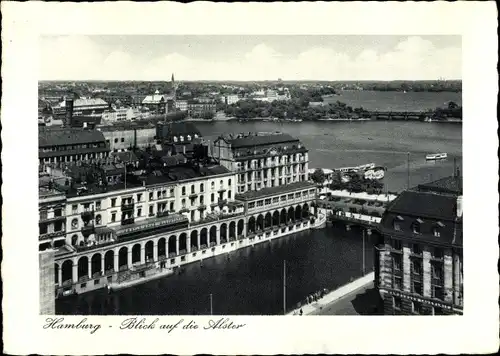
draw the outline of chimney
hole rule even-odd
[[[457,199],[457,207],[456,212],[457,218],[461,218],[463,214],[463,196],[458,196]]]
[[[74,102],[72,98],[67,97],[65,100],[65,107],[66,111],[65,126],[68,127],[72,127],[73,111],[73,106]]]
[[[182,151],[183,149],[183,154],[186,154],[186,145],[181,146],[183,147]]]

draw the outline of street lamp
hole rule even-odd
[[[210,296],[210,315],[213,315],[213,298],[211,293]]]
[[[365,229],[363,229],[362,232],[362,271],[363,277],[365,274]]]

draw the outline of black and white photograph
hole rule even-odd
[[[201,36],[54,36],[41,38],[41,66],[39,88],[39,175],[41,310],[42,314],[155,315],[425,315],[463,314],[462,202],[462,129],[461,36]]]
[[[475,144],[463,128],[497,120],[476,110],[479,101],[466,99],[466,47],[470,39],[458,31],[346,32],[310,33],[301,26],[302,31],[257,33],[168,32],[50,31],[37,34],[37,56],[26,60],[36,67],[37,117],[23,117],[21,126],[37,129],[37,157],[26,161],[32,175],[36,169],[37,195],[31,188],[29,213],[36,211],[38,238],[36,262],[8,274],[36,265],[36,285],[28,294],[36,296],[40,333],[70,333],[92,335],[126,330],[121,339],[151,330],[190,330],[200,333],[223,332],[226,339],[256,332],[250,321],[260,317],[277,317],[273,329],[281,323],[307,328],[321,318],[323,334],[316,334],[317,345],[299,352],[328,352],[319,335],[328,335],[328,320],[343,328],[336,316],[353,316],[344,328],[354,328],[361,319],[382,333],[396,316],[414,316],[403,320],[423,328],[466,318],[470,298],[478,298],[478,291],[468,293],[472,278],[464,270],[478,271],[479,257],[469,258],[468,246],[496,241],[494,231],[481,231],[491,220],[478,221],[477,205],[478,196],[488,196],[498,203],[497,175],[480,171],[477,166],[498,167],[498,161],[481,160],[492,155],[498,143],[474,134]],[[19,140],[16,165],[22,165],[23,140]],[[483,293],[498,296],[497,282]],[[295,333],[293,345],[300,345],[300,331]],[[24,233],[24,245],[36,237]],[[464,208],[472,221],[464,224]],[[9,119],[2,109],[2,124]],[[493,328],[498,338],[498,318]]]

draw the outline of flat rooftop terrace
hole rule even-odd
[[[298,182],[294,183],[275,187],[265,188],[258,191],[251,191],[241,194],[237,194],[235,198],[236,200],[245,201],[253,200],[264,197],[277,195],[307,188],[316,188],[315,184],[310,182]]]

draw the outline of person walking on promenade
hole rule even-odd
[[[301,307],[300,312],[300,316],[304,315],[303,314],[303,311]]]

